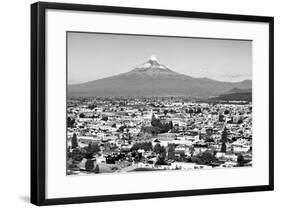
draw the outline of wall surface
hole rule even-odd
[[[0,112],[0,148],[1,160],[0,183],[0,190],[1,194],[0,207],[30,207],[34,205],[29,204],[30,135],[30,84],[30,5],[33,1],[12,0],[14,1],[1,1],[1,18],[0,49],[1,57],[0,66],[1,74],[0,89],[1,93]],[[281,187],[280,167],[281,152],[279,151],[281,132],[279,127],[281,115],[281,94],[278,92],[281,87],[281,73],[279,69],[281,65],[279,57],[281,53],[280,48],[281,26],[280,22],[281,18],[280,8],[281,8],[279,1],[269,0],[265,1],[235,0],[214,0],[210,1],[206,0],[196,0],[192,1],[182,0],[141,0],[137,1],[121,0],[66,1],[60,0],[62,2],[85,3],[92,4],[154,8],[195,11],[257,15],[275,16],[275,130],[275,192],[246,193],[205,196],[187,197],[145,200],[91,204],[71,205],[71,207],[86,207],[90,206],[104,208],[120,207],[124,208],[129,207],[214,207],[218,208],[223,207],[267,207],[271,204],[275,207],[280,205]],[[70,207],[69,205],[59,207]]]

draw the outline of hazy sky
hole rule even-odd
[[[129,71],[147,61],[151,55],[155,55],[160,63],[177,72],[195,77],[207,77],[215,80],[236,82],[248,79],[252,79],[252,41],[208,39],[168,37],[121,35],[68,32],[68,80],[69,84],[78,83],[95,80],[106,77]]]

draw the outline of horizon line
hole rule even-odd
[[[214,81],[220,82],[233,83],[238,83],[247,81],[251,81],[252,83],[252,79],[244,79],[240,81],[222,81],[206,77],[193,77],[189,75],[182,74],[182,75],[189,76],[192,78],[197,79],[208,79]],[[67,84],[68,86],[73,85],[84,84],[90,82],[99,81],[97,80],[105,79],[110,77],[117,76],[123,73],[119,73],[119,74],[114,75],[101,78],[92,80],[84,81],[70,84],[70,82],[73,82],[73,79],[72,81],[67,79]],[[126,71],[125,73],[127,73]]]

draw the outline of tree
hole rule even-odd
[[[179,133],[180,131],[179,127],[176,127],[172,129],[171,132],[172,133]],[[175,126],[176,126],[176,125],[175,124]]]
[[[175,158],[175,145],[173,144],[168,144],[168,159],[170,159],[174,160]]]
[[[169,113],[174,114],[176,113],[176,111],[172,109],[171,110],[170,108]]]
[[[119,127],[118,132],[123,132],[126,127],[127,129],[127,126],[125,125],[123,125]]]
[[[83,152],[78,148],[75,149],[74,148],[70,154],[69,153],[70,159],[71,157],[74,161],[81,162],[83,158]]]
[[[73,149],[78,147],[78,141],[76,133],[74,133],[71,141],[72,143],[71,148],[72,146],[72,150]]]
[[[108,121],[108,117],[107,116],[103,116],[101,119],[101,120],[106,121]]]
[[[97,154],[100,150],[100,148],[98,144],[93,143],[89,143],[87,147],[86,148],[87,153],[88,153],[93,156],[93,155]]]
[[[242,154],[239,154],[237,158],[237,165],[241,167],[244,166],[244,165],[246,162]]]
[[[166,157],[166,151],[165,147],[161,146],[160,144],[156,144],[154,147],[154,152],[162,156]]]
[[[73,120],[69,117],[67,117],[67,127],[72,127],[71,124],[71,120]]]
[[[221,142],[226,143],[228,141],[227,136],[228,138],[227,128],[225,127],[222,133],[221,138]]]
[[[156,135],[160,133],[161,131],[162,130],[157,127],[149,126],[145,126],[141,128],[141,131],[145,133],[150,133],[148,134]]]
[[[83,113],[82,113],[78,116],[81,118],[85,118],[85,114]]]
[[[201,108],[198,107],[196,111],[197,115],[198,114],[202,112]]]
[[[153,129],[157,132],[158,129],[160,132],[161,133],[166,133],[171,129],[173,128],[173,124],[171,120],[169,123],[162,123],[160,119],[156,119],[155,116],[152,116],[151,125],[153,127],[157,129]]]
[[[178,152],[180,157],[179,159],[181,160],[185,159],[186,156],[184,150],[183,152],[182,150]]]
[[[200,153],[197,155],[191,158],[191,161],[201,165],[209,165],[214,162],[217,162],[217,159],[212,152],[208,151],[204,151],[206,152]]]
[[[168,110],[166,108],[164,111],[164,115],[166,116],[168,112]]]
[[[242,118],[238,118],[240,119],[237,121],[237,124],[239,124],[243,123],[243,119]]]
[[[88,171],[92,171],[94,167],[94,163],[91,159],[87,159],[87,160],[85,164],[85,169]]]
[[[162,128],[162,124],[160,120],[161,119],[152,118],[151,122],[151,126],[160,128],[161,129]]]
[[[225,127],[222,133],[221,140],[222,143],[221,148],[221,152],[226,152],[227,147],[226,149],[226,143],[228,140],[227,136],[228,138],[227,128]]]
[[[154,152],[158,154],[158,159],[157,157],[156,165],[166,165],[165,159],[166,157],[166,151],[165,147],[161,146],[160,144],[156,144],[154,148]]]
[[[94,170],[95,173],[100,173],[100,169],[98,164],[97,164]]]
[[[75,119],[71,119],[69,116],[67,119],[67,127],[73,128],[75,123]]]
[[[167,163],[165,161],[165,157],[164,157],[160,155],[157,159],[157,160],[155,164],[158,165],[166,165]]]
[[[159,153],[160,151],[161,145],[160,144],[156,144],[154,147],[154,149],[153,149],[155,153]]]
[[[171,120],[169,123],[169,129],[173,129],[173,122]]]
[[[140,152],[138,152],[138,155],[139,161],[142,157],[142,153]]]
[[[136,143],[132,146],[131,150],[133,151],[134,150],[143,149],[144,151],[148,151],[152,150],[152,143],[150,142],[139,142],[141,143]]]
[[[156,119],[155,115],[153,113],[152,116],[151,121],[152,119],[152,121]]]
[[[160,128],[159,126],[160,130],[160,133],[167,133],[171,128],[170,127],[170,123],[166,123],[162,124],[162,122]]]
[[[227,149],[225,142],[223,142],[221,146],[221,152],[224,152],[225,153]]]
[[[194,146],[193,146],[189,148],[189,150],[191,157],[194,155],[195,150]]]
[[[219,117],[219,122],[223,122],[224,120],[224,115],[220,114]]]
[[[92,110],[97,107],[97,105],[93,103],[94,104],[91,104],[87,107],[91,110]]]

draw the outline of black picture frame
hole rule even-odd
[[[31,5],[31,203],[38,205],[71,204],[78,203],[110,201],[125,200],[131,200],[153,198],[174,197],[213,194],[221,194],[242,192],[265,191],[269,191],[274,189],[274,73],[273,69],[274,65],[274,18],[266,16],[254,16],[230,14],[207,13],[182,11],[136,8],[103,6],[57,3],[39,2]],[[79,11],[117,13],[125,14],[152,15],[159,16],[182,17],[225,20],[245,21],[256,22],[263,22],[269,24],[269,78],[269,157],[269,184],[260,186],[252,186],[229,188],[221,188],[192,190],[170,191],[147,193],[137,193],[114,195],[92,196],[83,197],[61,198],[47,199],[45,191],[46,189],[46,177],[45,173],[46,161],[46,152],[45,148],[46,140],[45,120],[46,114],[46,102],[45,63],[45,29],[46,23],[45,21],[47,9],[53,9]]]

